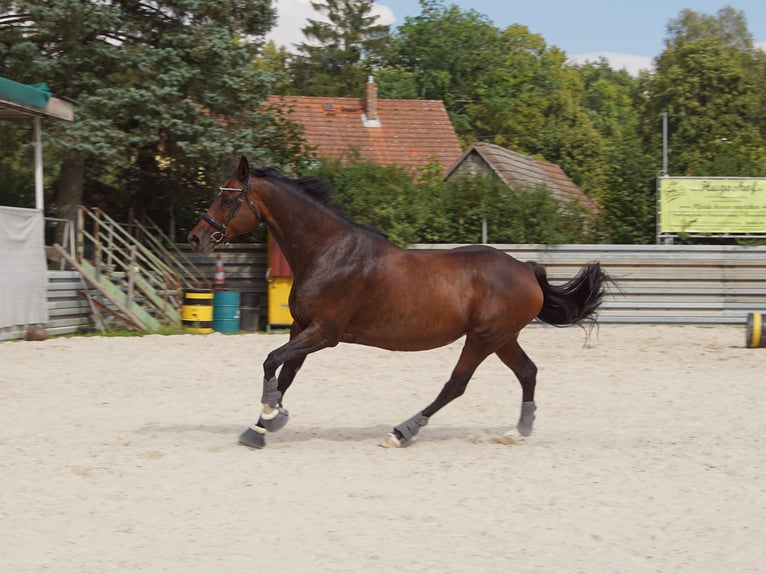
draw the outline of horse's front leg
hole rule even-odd
[[[279,379],[286,383],[280,386],[279,381],[276,376],[276,368],[266,370],[266,366],[263,383],[261,399],[262,409],[258,421],[245,430],[239,437],[239,442],[247,446],[259,449],[265,447],[265,436],[267,432],[275,432],[282,429],[287,423],[289,419],[289,412],[282,405],[283,393],[289,385],[297,372],[297,368],[289,368],[284,378],[281,371]],[[306,356],[285,362],[283,369],[297,362],[302,363]],[[273,360],[274,351],[268,355]]]
[[[261,399],[262,410],[258,420],[240,435],[239,442],[245,445],[255,448],[263,448],[265,444],[265,436],[267,432],[275,432],[282,429],[287,423],[289,419],[289,413],[282,405],[283,394],[289,387],[308,354],[332,345],[324,338],[312,331],[306,330],[295,335],[289,342],[270,353],[264,362],[264,376]],[[282,366],[278,379],[276,372]]]
[[[275,432],[282,429],[287,423],[289,419],[289,412],[281,405],[286,391],[292,383],[306,357],[304,356],[286,361],[280,369],[278,377],[264,378],[262,397],[262,411],[257,426],[269,432]]]

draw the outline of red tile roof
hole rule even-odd
[[[461,156],[462,150],[442,101],[417,100],[378,99],[375,84],[367,83],[367,98],[288,96],[270,96],[267,101],[269,105],[278,107],[289,113],[289,118],[304,126],[304,137],[309,145],[315,147],[318,157],[337,159],[349,158],[357,150],[361,159],[385,165],[395,165],[406,168],[421,168],[433,158],[437,159],[445,172]],[[374,116],[377,108],[377,120],[367,115]]]

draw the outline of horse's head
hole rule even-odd
[[[240,160],[237,167],[230,177],[224,183],[214,201],[188,235],[188,241],[195,252],[206,254],[213,250],[218,244],[230,242],[232,238],[252,230],[261,220],[260,214],[249,194],[252,181],[248,160],[243,156]],[[240,209],[246,203],[247,209]]]

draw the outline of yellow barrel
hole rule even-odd
[[[746,342],[746,346],[750,348],[766,347],[766,335],[763,331],[763,318],[761,313],[749,313],[747,323]]]
[[[186,333],[206,334],[212,332],[213,312],[213,291],[208,289],[185,289],[182,308],[182,324]]]

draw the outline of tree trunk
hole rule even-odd
[[[82,204],[85,175],[85,153],[78,151],[72,151],[64,158],[60,174],[60,181],[56,199],[57,217],[76,222],[78,205]],[[58,243],[63,244],[64,235],[64,225],[57,226],[56,239]]]

